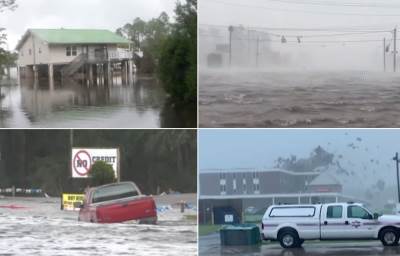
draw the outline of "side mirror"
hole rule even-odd
[[[374,219],[378,219],[379,218],[379,214],[378,213],[374,213],[373,216]]]

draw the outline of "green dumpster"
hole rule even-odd
[[[220,229],[220,233],[221,245],[229,246],[240,245],[254,245],[260,243],[261,240],[260,233],[258,226],[253,224],[240,224],[242,225],[237,225],[225,226]]]

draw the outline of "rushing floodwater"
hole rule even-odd
[[[56,83],[54,89],[50,91],[47,79],[40,81],[38,85],[32,85],[33,81],[22,80],[20,87],[14,79],[10,84],[1,86],[0,109],[0,127],[20,128],[39,127],[55,127],[120,128],[138,128],[179,127],[196,127],[196,109],[186,106],[177,106],[169,102],[168,98],[160,83],[152,77],[140,77],[135,78],[134,85],[95,86],[89,87],[71,81],[62,85]]]
[[[22,206],[27,208],[14,209],[0,208],[0,255],[111,255],[197,255],[197,226],[195,220],[188,220],[175,208],[158,214],[159,221],[157,225],[122,224],[102,224],[77,222],[78,212],[60,211],[60,200],[52,198],[45,199],[41,198],[17,199],[0,199],[0,206]],[[190,210],[192,214],[196,214],[195,210]]]
[[[200,127],[396,127],[400,126],[400,76],[389,73],[349,72],[279,72],[245,71],[227,72],[205,71],[200,74],[199,117]]]

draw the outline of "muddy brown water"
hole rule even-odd
[[[176,128],[196,127],[197,115],[195,106],[180,105],[175,103],[169,98],[160,81],[150,76],[136,76],[132,85],[125,85],[116,79],[114,86],[86,86],[75,80],[66,81],[62,84],[56,81],[54,89],[50,89],[48,79],[42,79],[36,84],[31,80],[23,79],[19,85],[17,80],[7,81],[2,80],[0,104],[0,128],[15,128],[48,127],[67,128],[71,127],[78,128],[167,128]]]
[[[229,71],[213,71],[207,70],[200,72],[199,83],[199,117],[200,127],[398,127],[400,123],[400,74],[356,71],[324,71],[316,72],[307,71],[297,72],[281,71],[277,72],[265,71],[245,71],[241,70]]]

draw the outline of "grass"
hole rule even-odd
[[[246,223],[258,224],[261,223],[261,222],[263,215],[253,215],[247,214],[249,215],[244,215],[243,222]]]
[[[218,232],[222,225],[206,225],[200,224],[198,227],[198,232],[199,236],[203,236]]]
[[[185,219],[189,221],[197,221],[197,215],[192,215],[194,214],[190,215],[184,215]]]

